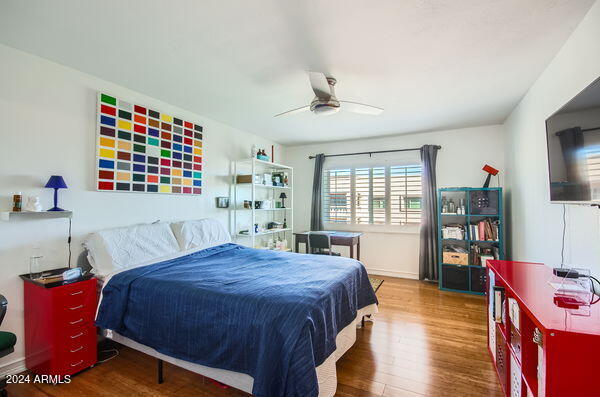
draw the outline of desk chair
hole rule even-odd
[[[6,356],[14,351],[14,347],[16,343],[16,335],[12,333],[8,332],[0,332],[0,358]],[[6,298],[2,295],[0,295],[0,326],[2,322],[6,313],[8,302]],[[0,396],[5,397],[8,395],[5,389],[6,385],[6,380],[2,379],[0,382]]]
[[[342,254],[335,252],[333,252],[331,248],[331,241],[330,234],[326,232],[311,231],[307,233],[307,252],[311,254],[315,254],[336,256],[340,256]]]

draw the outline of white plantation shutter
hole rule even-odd
[[[370,195],[371,175],[370,168],[360,168],[355,170],[355,182],[354,205],[355,208],[354,223],[359,224],[371,224],[370,211],[370,200],[369,202]]]
[[[421,166],[392,166],[390,169],[390,187],[391,209],[391,218],[390,223],[393,225],[400,225],[410,223],[420,223],[421,215],[421,198],[422,194],[421,181]]]
[[[325,223],[351,223],[351,169],[344,169],[342,170],[328,170],[323,173],[323,218]]]
[[[372,175],[372,196],[371,198],[372,216],[370,224],[386,224],[387,204],[388,201],[386,193],[386,167],[377,167],[371,169]]]
[[[391,166],[333,169],[324,171],[323,184],[323,214],[325,223],[392,225],[401,225],[413,223],[420,223],[421,211],[421,165],[403,165],[401,166]]]
[[[600,150],[588,150],[586,154],[586,160],[587,170],[590,186],[591,193],[591,197],[594,201],[600,199]]]

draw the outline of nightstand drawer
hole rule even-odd
[[[60,331],[57,335],[56,342],[60,350],[70,349],[74,344],[89,343],[92,337],[96,339],[96,327],[92,325],[85,326],[76,326],[66,327]]]
[[[57,346],[61,354],[66,354],[75,353],[81,350],[86,349],[95,348],[97,341],[97,330],[95,326],[84,326],[82,327],[69,327],[59,336]]]
[[[88,325],[93,322],[97,306],[96,283],[95,279],[85,281],[63,286],[54,291],[55,297],[54,314],[57,326],[61,328],[68,326],[79,326]]]
[[[55,314],[58,327],[62,328],[70,326],[78,326],[91,325],[94,319],[96,307],[96,305],[85,302],[72,306],[60,307],[56,308]]]
[[[96,363],[97,357],[97,338],[96,327],[92,326],[84,326],[82,327],[69,327],[62,333],[57,341],[53,359],[58,367],[60,372],[64,374],[72,374],[80,371]]]
[[[92,279],[86,281],[65,285],[58,288],[54,293],[57,299],[57,305],[64,307],[75,307],[84,303],[95,304],[97,299],[96,284],[96,279]]]
[[[75,351],[64,353],[58,358],[59,362],[58,368],[61,368],[61,372],[67,374],[72,374],[80,371],[96,363],[97,357],[96,346],[82,346]]]

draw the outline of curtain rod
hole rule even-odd
[[[584,132],[590,132],[600,130],[600,127],[594,127],[592,128],[582,129],[579,131]],[[564,129],[566,130],[562,130],[555,133],[556,136],[559,136],[561,132],[566,131],[571,129]],[[575,126],[574,128],[576,128]]]
[[[363,155],[367,155],[367,153],[370,157],[372,154],[387,153],[395,152],[414,151],[422,149],[419,147],[420,148],[399,149],[391,150],[373,151],[363,152],[359,152],[340,154],[336,154],[324,155],[324,157],[335,157],[346,156]],[[310,156],[307,158],[312,159],[316,158],[316,156]],[[438,149],[441,149],[442,147],[438,145],[434,146]]]
[[[600,127],[595,127],[593,128],[583,129],[580,131],[584,132],[588,132],[591,131],[600,130]]]

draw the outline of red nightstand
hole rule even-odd
[[[97,334],[94,322],[97,304],[97,279],[88,277],[79,281],[67,283],[42,284],[31,280],[28,275],[20,276],[24,281],[25,348],[26,352],[26,365],[28,369],[37,374],[54,375],[72,375],[95,364],[97,360]]]

